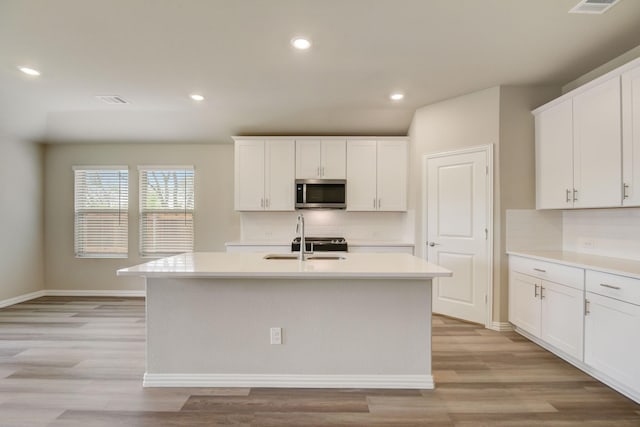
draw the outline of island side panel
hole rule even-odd
[[[290,375],[431,376],[431,281],[427,279],[416,280],[366,279],[353,280],[289,279],[164,279],[147,279],[147,375],[165,374],[188,375],[192,374],[217,375]],[[283,327],[283,345],[270,345],[270,327]]]

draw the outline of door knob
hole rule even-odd
[[[441,245],[438,243],[434,242],[430,242],[429,245],[431,247],[433,247],[437,245]]]

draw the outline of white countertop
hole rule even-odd
[[[290,260],[264,260],[265,253],[194,252],[182,254],[149,262],[117,271],[118,276],[141,276],[155,278],[318,278],[333,279],[337,278],[372,279],[429,279],[435,277],[449,277],[452,273],[448,270],[411,255],[400,253],[343,253],[344,260],[309,260],[302,262],[296,259]]]
[[[600,256],[581,253],[561,251],[537,251],[520,250],[516,251],[507,251],[507,254],[512,255],[538,259],[543,261],[556,262],[571,266],[631,277],[640,279],[640,261],[625,259]]]

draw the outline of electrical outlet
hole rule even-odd
[[[282,344],[282,328],[278,327],[274,327],[270,328],[270,344],[274,345],[278,345]]]
[[[585,249],[592,249],[595,245],[595,244],[594,240],[588,239],[584,239],[582,242],[582,247]]]

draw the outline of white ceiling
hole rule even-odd
[[[29,140],[52,142],[231,142],[230,135],[269,134],[406,134],[415,109],[434,102],[495,85],[562,85],[640,44],[640,0],[623,0],[604,15],[579,15],[566,13],[578,0],[27,0],[0,0],[0,131]],[[288,43],[294,35],[307,35],[314,43],[308,52],[295,51]],[[126,107],[101,104],[94,95],[119,95],[131,101]],[[40,78],[30,78],[16,70],[17,65],[29,65],[43,72]],[[395,103],[387,98],[392,91],[403,91],[407,98]],[[202,93],[207,99],[198,104],[187,97],[192,92]]]

